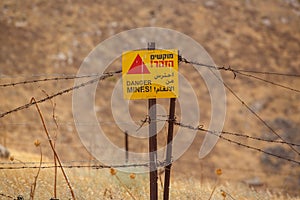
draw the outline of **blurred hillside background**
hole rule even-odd
[[[60,0],[56,1],[36,0],[1,0],[0,8],[0,84],[6,83],[76,74],[84,58],[101,42],[117,33],[134,28],[154,26],[172,29],[190,36],[205,48],[218,66],[229,66],[233,68],[293,74],[300,74],[300,4],[298,0],[239,0],[223,1],[219,0],[157,1],[136,0],[126,1],[108,0],[98,1]],[[203,133],[199,133],[191,147],[174,165],[173,175],[187,179],[191,178],[203,181],[215,178],[214,169],[219,168],[223,170],[223,182],[256,183],[260,189],[270,188],[270,190],[299,195],[300,187],[300,169],[298,165],[220,140],[212,152],[201,161],[197,156],[204,137]],[[287,141],[300,144],[300,94],[253,79],[239,75],[234,79],[232,73],[222,72],[223,79],[246,103]],[[64,161],[92,159],[90,155],[82,145],[75,129],[72,112],[72,94],[68,93],[41,104],[41,108],[52,136],[57,134],[56,148]],[[51,158],[52,154],[43,131],[41,122],[35,108],[32,107],[0,118],[0,144],[8,148],[13,156],[23,152],[38,154],[33,144],[37,138],[42,142],[44,155]],[[32,97],[40,99],[74,85],[73,79],[7,87],[1,87],[0,114],[29,102]],[[224,130],[245,133],[254,137],[276,139],[265,126],[254,117],[232,94],[227,91],[227,113]],[[210,118],[210,97],[203,81],[189,64],[180,65],[182,73],[189,75],[189,79],[196,91],[201,112],[201,123],[207,128]],[[97,90],[96,106],[98,116],[107,116],[107,122],[113,122],[110,109],[110,96],[117,79],[112,77],[102,83],[107,90]],[[264,143],[243,138],[232,138],[238,141],[282,156],[291,158],[299,161],[299,157],[285,145]],[[300,77],[261,75],[262,78],[300,90]],[[123,146],[123,134],[114,123],[105,123],[105,128],[109,137],[119,146]],[[146,102],[134,100],[133,119],[142,120],[146,113]],[[139,141],[132,139],[132,147],[136,152],[148,148]],[[121,68],[117,59],[110,68]],[[57,127],[52,117],[54,104],[57,123]],[[166,134],[166,128],[160,134]]]

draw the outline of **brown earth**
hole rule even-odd
[[[299,57],[300,47],[300,5],[298,0],[271,0],[219,1],[215,0],[187,1],[129,1],[120,3],[120,1],[46,1],[42,0],[8,1],[0,1],[0,84],[55,76],[63,74],[76,74],[83,60],[95,46],[107,38],[122,31],[140,27],[155,26],[173,29],[191,37],[201,44],[209,53],[217,65],[235,68],[296,74],[300,74],[300,61]],[[201,161],[198,157],[199,148],[204,136],[200,133],[188,151],[174,165],[173,176],[192,177],[196,179],[214,179],[214,169],[223,168],[223,181],[240,182],[259,177],[264,186],[276,191],[282,191],[299,195],[300,170],[299,165],[267,158],[261,153],[220,140],[212,152]],[[224,80],[232,89],[282,136],[299,145],[300,105],[300,93],[281,88],[239,75],[235,80],[232,73],[222,72]],[[43,103],[41,107],[51,134],[58,134],[57,147],[59,153],[64,161],[89,159],[90,155],[81,144],[74,125],[72,113],[72,97],[70,93],[53,99],[52,103],[56,103],[55,112],[57,117],[58,129],[54,123],[52,117],[53,108],[50,101]],[[0,119],[0,143],[13,150],[28,152],[36,152],[33,143],[35,139],[41,139],[45,154],[52,156],[35,108],[31,108],[8,115]],[[1,87],[0,112],[2,113],[29,102],[32,97],[39,99],[61,90],[72,86],[74,82],[65,80],[8,87]],[[259,137],[269,137],[270,133],[232,94],[227,91],[227,114],[224,130],[240,132]],[[98,86],[96,104],[99,109],[98,116],[107,116],[107,121],[113,121],[110,109],[110,96],[117,79],[112,78],[102,83],[104,88],[109,88],[104,92]],[[204,111],[210,106],[209,95],[205,87],[198,87],[205,84],[200,77],[193,76],[189,79],[195,88],[200,88],[196,91],[201,111],[201,124],[209,125],[210,111]],[[261,78],[299,89],[300,82],[299,77],[293,77],[265,75]],[[232,138],[249,145],[264,149],[271,148],[275,151],[292,153],[290,149],[283,145],[271,145],[246,139]],[[107,124],[103,126],[112,141],[121,146],[120,137],[124,137],[115,125]],[[139,120],[146,115],[146,101],[134,101],[133,118]],[[146,141],[131,140],[136,151],[147,150]],[[190,65],[182,65],[182,74],[193,74],[193,69],[186,69]],[[291,154],[293,159],[299,160],[299,155]],[[164,139],[165,130],[159,136]]]

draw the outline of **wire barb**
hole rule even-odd
[[[150,123],[150,119],[149,115],[146,115],[145,119],[141,120],[142,123],[141,124],[136,130],[137,133],[144,125],[144,124],[148,122],[149,123]]]
[[[5,193],[0,193],[0,196],[5,197],[10,199],[14,199],[12,196],[4,194]]]

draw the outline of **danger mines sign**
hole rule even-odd
[[[125,99],[138,99],[161,98],[178,98],[178,50],[174,49],[169,50],[144,50],[124,52],[122,55],[122,68],[123,90],[123,95]]]

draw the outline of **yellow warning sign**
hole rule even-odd
[[[141,50],[124,52],[122,55],[122,69],[123,89],[124,99],[140,99],[163,98],[178,98],[178,50],[174,49],[168,50]]]

